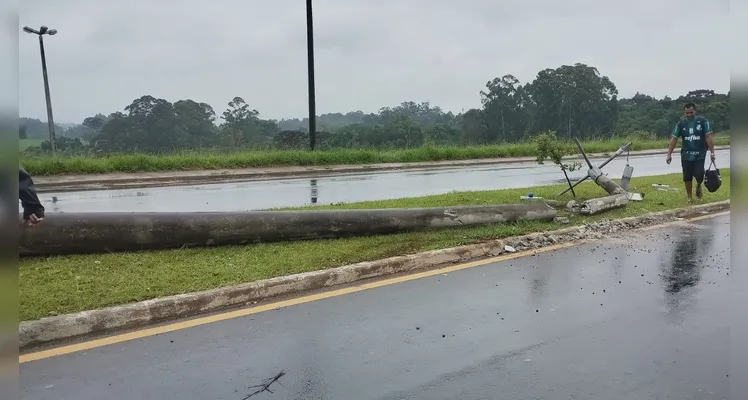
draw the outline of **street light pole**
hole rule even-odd
[[[313,27],[312,6],[312,0],[306,0],[306,12],[307,34],[308,78],[308,94],[309,120],[310,150],[314,152],[316,141],[316,106],[314,60]]]
[[[40,52],[45,93],[46,105],[48,122],[49,136],[53,157],[56,155],[56,141],[55,126],[53,116],[50,91],[48,77],[46,62],[46,57],[44,47],[43,37],[45,34],[50,35],[54,35],[58,32],[54,29],[49,29],[45,26],[43,26],[37,31],[27,26],[23,28],[25,32],[38,35],[39,40]]]
[[[56,155],[56,141],[55,126],[53,116],[50,91],[46,63],[46,59],[43,40],[43,35],[38,35],[39,39],[44,86],[45,92],[46,103],[48,122],[49,134],[52,152],[53,156]]]

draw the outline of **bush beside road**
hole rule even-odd
[[[335,240],[281,243],[115,254],[22,259],[20,263],[20,321],[32,320],[51,315],[72,313],[177,294],[205,290],[280,276],[331,268],[349,264],[424,251],[482,242],[489,240],[567,227],[559,224],[533,222],[370,237]],[[552,199],[565,185],[555,185],[534,188],[473,192],[458,192],[432,196],[321,206],[315,208],[344,209],[426,207],[515,203],[531,190],[536,196]],[[632,190],[645,193],[645,201],[631,203],[625,208],[593,216],[572,218],[571,224],[584,224],[605,219],[628,217],[687,206],[679,173],[661,176],[640,177],[632,179]],[[703,203],[727,200],[730,196],[730,170],[722,169],[723,186],[715,193],[705,192]],[[604,196],[600,188],[589,182],[577,187],[578,200]],[[679,191],[659,191],[651,187],[654,182],[674,186]],[[573,197],[567,195],[557,200],[568,201]]]

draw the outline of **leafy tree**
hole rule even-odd
[[[221,116],[224,122],[220,127],[221,138],[221,143],[226,146],[241,147],[245,147],[253,145],[266,145],[272,140],[272,136],[278,131],[277,124],[273,121],[264,121],[259,118],[259,113],[256,109],[251,109],[241,97],[236,97],[228,103],[228,107]]]
[[[534,142],[536,146],[537,156],[537,162],[540,164],[544,164],[545,160],[549,159],[564,171],[574,171],[578,169],[583,165],[579,162],[565,163],[562,159],[567,155],[574,154],[569,145],[561,142],[557,138],[556,132],[552,131],[548,131],[543,133],[539,134],[534,137]]]
[[[486,138],[493,142],[508,141],[517,141],[523,138],[527,129],[528,116],[526,107],[529,97],[524,88],[514,76],[506,75],[501,78],[496,78],[486,84],[488,90],[480,92],[482,99],[486,132],[492,134]]]
[[[462,144],[467,145],[473,145],[486,144],[490,142],[489,137],[489,131],[486,122],[485,114],[483,110],[475,109],[471,109],[462,115],[461,121],[462,139]]]
[[[565,65],[555,69],[547,69],[539,72],[536,79],[528,86],[533,112],[533,131],[551,130],[564,133],[564,137],[579,136],[585,138],[596,137],[610,131],[615,124],[617,116],[617,89],[610,79],[600,75],[596,68],[582,64],[576,64],[572,66]]]
[[[216,118],[216,114],[213,108],[206,103],[199,103],[192,100],[180,100],[173,104],[174,113],[179,125],[185,132],[187,136],[186,140],[188,148],[195,149],[215,146],[218,142],[218,129],[215,124]]]

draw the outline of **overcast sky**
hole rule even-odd
[[[676,96],[697,88],[711,88],[725,93],[729,88],[728,0],[461,0],[314,0],[318,113],[358,110],[369,112],[405,101],[427,101],[456,112],[480,105],[479,92],[491,78],[511,73],[523,82],[531,81],[539,70],[577,62],[591,64],[613,80],[622,96],[630,96],[638,91],[660,97],[666,95]],[[60,33],[45,39],[55,121],[80,122],[89,115],[119,111],[140,95],[148,94],[172,101],[187,98],[212,104],[219,115],[234,96],[241,96],[265,118],[304,117],[307,112],[305,5],[303,0],[63,0],[25,0],[20,3],[20,25],[47,25]],[[46,120],[38,41],[29,34],[19,35],[20,114]]]

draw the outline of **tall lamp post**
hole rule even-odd
[[[43,39],[43,35],[54,35],[58,32],[54,29],[50,29],[46,26],[41,26],[38,31],[27,26],[24,26],[23,31],[31,34],[35,34],[38,36],[39,40],[42,68],[45,92],[47,113],[49,132],[49,138],[53,155],[56,155],[55,132],[55,127],[53,117],[50,93],[44,46]]]
[[[308,75],[308,91],[309,121],[310,149],[312,152],[315,148],[316,140],[316,109],[315,86],[314,61],[313,28],[312,5],[312,0],[306,0],[306,15],[307,37]]]

